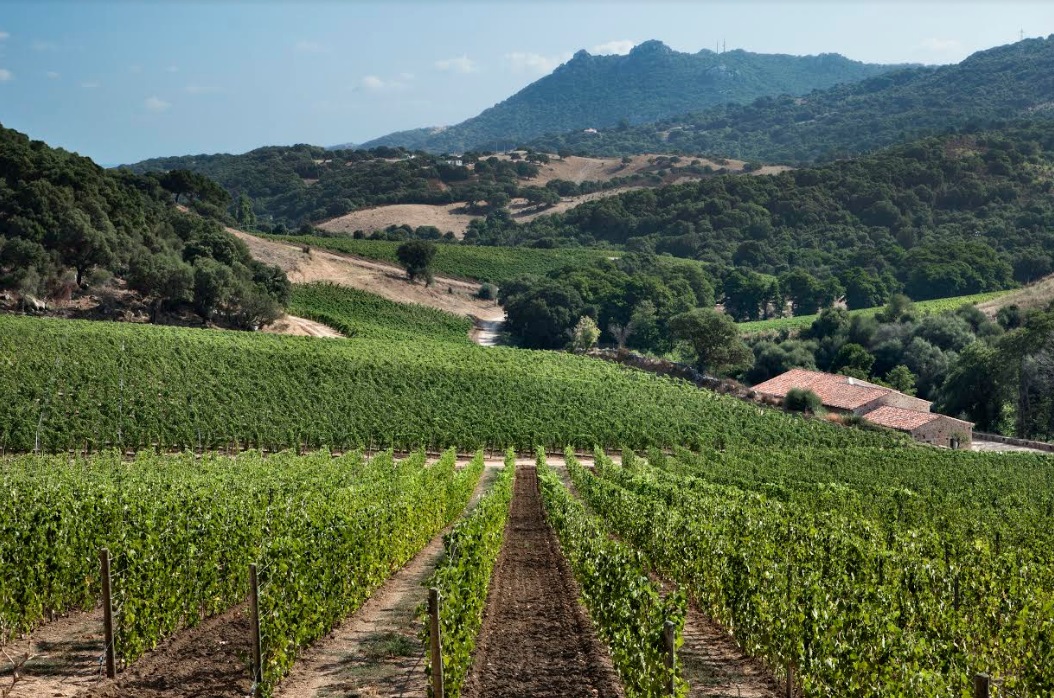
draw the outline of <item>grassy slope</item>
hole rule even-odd
[[[0,448],[19,451],[31,450],[38,435],[43,450],[109,446],[217,447],[234,442],[249,446],[280,447],[297,445],[346,447],[365,444],[406,446],[552,446],[712,444],[893,444],[891,436],[843,429],[760,408],[680,383],[582,357],[563,354],[423,341],[401,342],[368,339],[330,340],[112,323],[99,323],[1,316],[0,327]]]
[[[971,295],[915,302],[916,309],[924,313],[938,313],[957,308],[967,304],[976,305],[989,301],[1014,292],[1013,290],[1005,290]],[[741,333],[748,334],[786,330],[795,331],[809,327],[818,315],[802,315],[799,316],[779,318],[742,323],[738,323],[738,327]],[[868,308],[850,311],[850,315],[860,315],[869,316],[881,311],[883,307]]]

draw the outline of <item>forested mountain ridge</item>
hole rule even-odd
[[[119,300],[131,292],[137,303],[147,304],[155,318],[160,311],[192,311],[209,321],[241,327],[254,327],[275,318],[290,289],[282,270],[253,261],[246,247],[215,220],[178,210],[176,203],[189,204],[207,213],[218,212],[228,201],[227,193],[214,183],[185,171],[153,176],[105,170],[84,156],[53,148],[0,125],[0,291],[12,291],[23,306],[39,307],[39,300],[66,302],[88,295],[117,304],[107,312],[120,311]]]
[[[760,98],[748,104],[728,104],[656,122],[590,134],[574,131],[537,138],[530,145],[546,150],[610,156],[642,152],[693,153],[793,164],[830,160],[861,153],[966,126],[992,126],[1006,120],[1054,116],[1054,36],[1027,40],[975,53],[958,64],[932,68],[908,68],[816,91],[803,97],[785,95]]]
[[[716,53],[705,49],[693,54],[674,51],[659,41],[651,40],[634,47],[628,55],[594,56],[583,50],[566,63],[504,101],[459,124],[443,128],[424,128],[398,132],[365,143],[360,147],[397,146],[434,152],[454,152],[516,144],[541,135],[575,129],[604,129],[621,123],[637,124],[730,102],[743,103],[765,95],[801,94],[845,82],[852,82],[894,70],[896,66],[864,64],[836,54],[805,56],[753,53],[741,50]]]
[[[1001,289],[1051,273],[1054,264],[1054,130],[1040,123],[975,134],[963,133],[927,139],[870,156],[763,177],[718,176],[688,184],[628,192],[578,206],[564,214],[543,216],[522,227],[492,218],[471,227],[466,239],[481,244],[624,244],[629,250],[658,252],[702,260],[724,269],[748,270],[774,276],[803,271],[822,279],[834,277],[860,308],[879,305],[893,292],[902,291],[918,300]],[[756,298],[734,313],[741,321],[758,318],[766,302]]]

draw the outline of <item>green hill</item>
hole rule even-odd
[[[893,70],[892,66],[862,64],[832,53],[806,57],[756,53],[738,50],[719,54],[705,49],[694,54],[676,52],[657,40],[643,42],[625,56],[593,56],[583,50],[554,71],[504,101],[459,124],[444,128],[424,128],[390,134],[366,143],[361,147],[398,146],[435,152],[462,152],[486,146],[512,145],[548,133],[587,128],[605,129],[621,123],[637,124],[730,102],[743,103],[765,95],[791,94],[799,95],[840,83],[853,82]]]
[[[523,244],[554,237],[672,254],[773,275],[803,270],[820,277],[835,275],[858,299],[851,308],[881,304],[891,291],[902,290],[917,301],[999,290],[1036,279],[1054,270],[1054,202],[1050,195],[1054,174],[1054,135],[1044,122],[996,131],[931,138],[858,159],[760,177],[720,176],[693,183],[624,193],[578,206],[564,214],[539,218],[522,228],[488,230],[477,241],[513,239]],[[741,319],[757,319],[753,311]]]
[[[199,177],[152,177],[104,170],[87,158],[31,140],[24,134],[0,126],[0,290],[9,290],[24,299],[39,298],[66,302],[88,293],[113,295],[128,288],[137,291],[154,312],[192,310],[206,319],[247,328],[274,317],[289,292],[283,272],[252,260],[246,247],[211,219],[177,210],[178,197],[204,214],[223,216],[219,208],[227,204],[227,194],[214,183]]]
[[[531,145],[552,151],[564,149],[577,153],[608,156],[645,152],[703,153],[766,162],[800,163],[838,158],[963,127],[973,127],[1027,117],[1049,117],[1054,103],[1054,36],[1023,41],[975,53],[959,64],[933,68],[918,67],[891,72],[795,97],[789,89],[781,96],[764,96],[748,104],[727,103],[713,108],[647,124],[589,134],[575,131],[539,138]]]

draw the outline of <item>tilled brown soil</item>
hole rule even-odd
[[[578,601],[578,590],[555,535],[545,520],[534,466],[518,469],[509,521],[505,533],[505,540],[490,586],[483,625],[469,678],[461,694],[467,698],[502,697],[562,698],[623,696],[623,692],[605,649],[596,636],[586,612]]]
[[[118,675],[117,681],[108,681],[81,695],[87,698],[157,698],[163,697],[200,698],[223,696],[240,698],[249,695],[252,686],[249,672],[250,630],[247,606],[243,604],[223,614],[209,618],[193,628],[177,633]]]

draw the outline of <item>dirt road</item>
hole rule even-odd
[[[467,698],[499,696],[506,698],[554,698],[623,696],[623,692],[605,649],[595,634],[585,610],[578,600],[578,590],[555,536],[545,519],[534,466],[518,469],[509,522],[506,529],[504,545],[491,582],[483,625],[469,678],[461,694]]]

